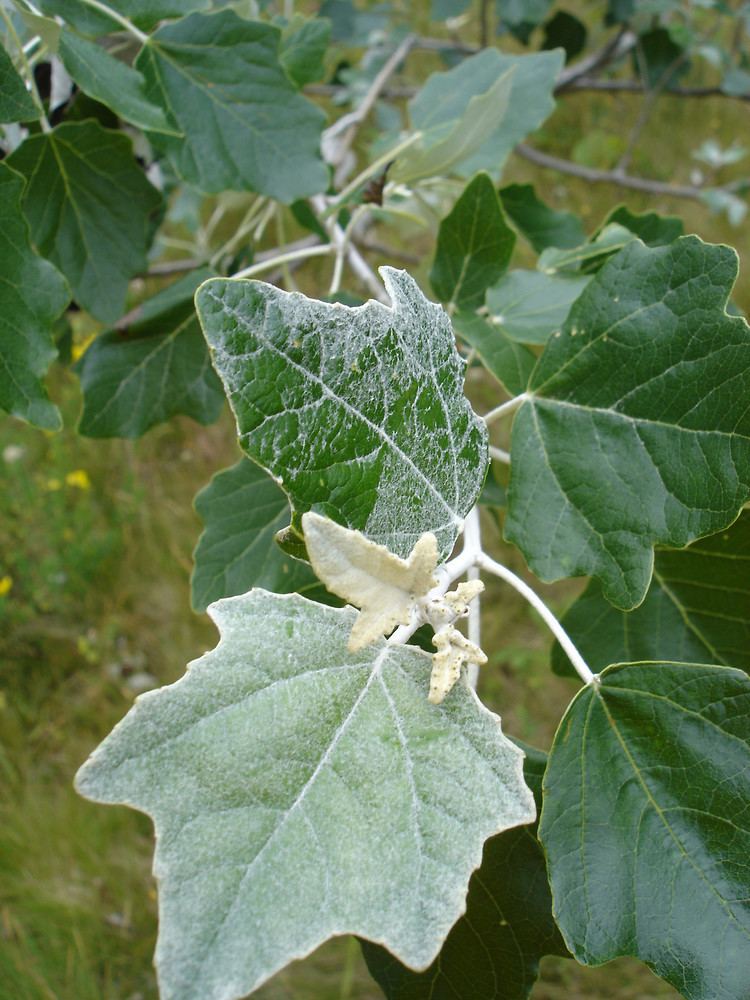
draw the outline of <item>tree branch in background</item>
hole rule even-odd
[[[589,77],[582,77],[565,88],[566,92],[589,91],[612,92],[640,94],[644,92],[644,86],[637,80],[602,80]],[[704,98],[717,97],[748,102],[750,98],[750,94],[741,94],[725,93],[719,86],[682,86],[664,88],[663,94],[685,98]]]

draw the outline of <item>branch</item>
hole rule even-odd
[[[377,300],[385,304],[390,303],[381,283],[367,262],[362,256],[352,241],[348,239],[343,230],[338,224],[334,218],[327,218],[323,224],[330,237],[334,249],[345,254],[348,263],[352,270]],[[324,195],[315,195],[310,200],[311,205],[320,218],[324,218],[328,205]]]
[[[586,57],[563,70],[558,78],[555,93],[558,94],[574,87],[579,79],[586,78],[602,70],[608,65],[625,55],[636,45],[637,35],[624,26],[601,50]]]
[[[612,184],[625,188],[641,191],[649,194],[698,200],[702,200],[705,191],[701,188],[689,185],[677,185],[631,175],[624,172],[597,170],[576,164],[568,160],[562,159],[542,152],[522,143],[515,148],[515,152],[523,158],[539,166],[550,169],[594,183]]]
[[[588,77],[582,77],[565,88],[566,92],[589,91],[611,92],[641,94],[645,89],[641,82],[634,80],[601,80]],[[663,90],[663,94],[684,98],[700,98],[721,97],[750,103],[750,94],[737,94],[727,93],[717,86],[682,86],[680,87],[668,87]]]

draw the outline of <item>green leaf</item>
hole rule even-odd
[[[486,842],[481,866],[471,877],[465,913],[452,928],[436,960],[423,972],[413,972],[378,945],[362,941],[362,948],[369,970],[389,1000],[435,1000],[450,997],[460,1000],[525,1000],[538,974],[539,959],[546,954],[569,955],[554,921],[544,857],[533,825],[504,832]],[[546,754],[524,746],[527,755],[524,764],[524,775],[536,798],[540,799],[542,777],[546,763]]]
[[[659,246],[669,244],[684,234],[684,226],[682,220],[676,216],[663,216],[653,212],[639,213],[633,213],[625,205],[621,205],[610,212],[602,225],[601,230],[613,223],[619,224],[632,232],[648,246]]]
[[[474,348],[483,364],[505,387],[511,395],[517,395],[525,390],[537,359],[529,349],[515,342],[508,337],[501,327],[476,314],[460,313],[453,317],[453,325],[462,340]]]
[[[483,707],[464,684],[457,685],[440,708],[427,703],[431,657],[414,647],[378,643],[352,655],[346,648],[356,611],[321,607],[296,595],[283,597],[257,590],[213,604],[210,611],[222,634],[219,646],[196,662],[178,683],[142,697],[77,775],[78,790],[97,801],[128,804],[153,816],[157,837],[155,869],[161,884],[160,931],[156,958],[163,1000],[232,1000],[246,995],[288,962],[305,955],[329,937],[348,932],[381,942],[408,965],[424,967],[433,960],[450,928],[462,912],[470,874],[479,864],[485,838],[534,818],[534,801],[522,778],[522,754],[501,732],[498,718]]]
[[[599,269],[608,258],[620,250],[635,238],[630,230],[616,223],[612,223],[603,227],[592,239],[577,247],[568,249],[548,248],[540,255],[537,266],[542,273],[551,274],[566,272],[589,273]]]
[[[156,424],[182,412],[205,426],[218,418],[224,398],[222,387],[213,369],[193,304],[193,294],[196,288],[212,272],[204,270],[193,272],[144,304],[138,320],[126,329],[112,329],[95,339],[77,365],[83,391],[84,407],[78,432],[91,437],[139,437]]]
[[[580,19],[565,11],[557,11],[544,26],[544,36],[541,48],[545,50],[554,49],[560,47],[564,49],[566,63],[573,59],[583,51],[586,45],[588,32],[586,26]]]
[[[279,60],[280,30],[274,26],[240,19],[232,10],[224,10],[209,15],[195,14],[157,30],[136,60],[136,67],[146,78],[150,100],[169,109],[184,139],[153,134],[152,141],[167,154],[178,174],[204,191],[254,190],[287,203],[326,189],[329,175],[320,155],[320,139],[324,113],[297,92]]]
[[[539,254],[549,246],[565,248],[575,247],[585,242],[586,236],[580,219],[572,213],[552,210],[538,198],[531,184],[511,184],[501,189],[499,193],[503,207],[513,224]]]
[[[30,243],[28,229],[21,212],[24,179],[7,166],[7,162],[0,164],[0,268],[4,277],[0,287],[0,408],[47,430],[56,430],[62,426],[58,410],[49,400],[40,380],[56,355],[52,334],[53,323],[65,308],[70,298],[68,287],[62,275],[48,262],[37,256]]]
[[[449,215],[440,222],[435,259],[430,274],[430,283],[439,299],[461,309],[475,309],[483,304],[486,289],[506,271],[515,243],[515,235],[506,223],[501,204],[488,173],[480,173],[466,186]]]
[[[289,524],[289,504],[283,492],[264,471],[247,458],[219,473],[195,497],[195,508],[205,526],[194,554],[195,564],[191,580],[191,599],[194,610],[203,611],[215,600],[244,593],[255,586],[278,593],[300,592],[309,595],[314,589],[316,598],[322,590],[309,566],[284,554],[274,540],[275,534]]]
[[[325,73],[324,58],[330,41],[331,22],[323,18],[306,18],[296,13],[283,29],[279,54],[280,62],[295,85],[300,88],[321,78]]]
[[[685,50],[675,42],[671,34],[667,28],[660,27],[640,35],[638,42],[638,53],[633,49],[632,59],[634,71],[643,78],[644,85],[648,88],[674,86],[689,71],[690,63],[684,56]],[[641,70],[645,64],[645,73]]]
[[[505,72],[484,92],[471,96],[462,114],[451,122],[442,120],[433,126],[420,129],[421,140],[399,155],[390,171],[390,179],[400,183],[411,183],[429,177],[456,172],[464,160],[483,147],[488,138],[500,125],[508,111],[512,84],[512,76],[516,69],[512,67]]]
[[[49,133],[30,136],[6,161],[28,179],[22,207],[29,222],[33,241],[41,254],[53,262],[70,282],[75,301],[103,322],[113,322],[122,314],[129,280],[146,266],[146,253],[150,217],[160,204],[160,195],[151,185],[134,159],[130,140],[123,134],[106,130],[93,121],[62,124]]]
[[[599,584],[593,581],[562,618],[564,626],[592,670],[599,671],[609,663],[631,660],[657,660],[713,663],[750,670],[750,512],[744,511],[732,526],[718,534],[701,539],[682,550],[656,549],[652,583],[643,603],[631,612],[618,611],[604,599]],[[569,673],[567,656],[555,645],[552,658],[553,668],[557,673]]]
[[[457,168],[464,177],[485,169],[496,177],[513,147],[541,124],[554,108],[552,95],[556,79],[562,65],[563,53],[559,51],[516,56],[489,48],[465,60],[447,72],[433,74],[408,106],[413,127],[429,133],[433,141],[448,134],[463,119],[465,128],[471,125],[474,112],[469,113],[468,103],[478,95],[486,94],[509,70],[513,69],[508,109],[493,131],[476,151],[467,156]]]
[[[598,965],[620,955],[635,955],[690,1000],[745,1000],[750,979],[750,917],[747,858],[750,851],[750,679],[739,671],[721,667],[673,663],[635,663],[607,668],[599,684],[586,686],[573,701],[561,723],[552,748],[544,781],[544,802],[539,833],[546,852],[556,916],[567,944],[580,963]]]
[[[163,109],[149,101],[145,93],[145,82],[141,74],[124,63],[108,54],[104,48],[63,28],[59,41],[59,54],[68,72],[83,91],[110,108],[123,119],[143,129],[179,135],[179,130],[170,124]]]
[[[10,57],[0,45],[0,122],[6,123],[31,121],[40,118],[40,111],[26,87],[22,78],[16,70]]]
[[[450,553],[464,519],[481,490],[487,463],[487,430],[462,394],[464,364],[456,352],[451,325],[444,311],[427,300],[407,273],[384,267],[381,271],[393,308],[371,301],[358,308],[318,302],[257,281],[213,279],[198,290],[196,301],[201,322],[235,414],[242,448],[278,480],[291,499],[296,516],[311,507],[406,558],[423,531],[436,534],[442,558]]]
[[[635,240],[603,267],[574,305],[560,335],[551,338],[531,378],[529,399],[515,414],[512,443],[513,461],[505,535],[522,549],[532,570],[543,580],[590,574],[600,579],[608,601],[629,610],[643,600],[650,582],[655,543],[678,548],[731,524],[750,495],[750,331],[743,319],[727,315],[725,308],[737,271],[737,255],[728,247],[706,245],[696,237],[684,237],[669,246],[650,249]]]
[[[126,16],[141,29],[149,30],[165,19],[182,17],[191,12],[208,8],[211,0],[107,0],[107,6]],[[95,37],[122,30],[122,26],[116,21],[100,10],[78,0],[40,0],[38,7],[50,15],[62,17],[67,23],[82,33],[91,37]]]
[[[508,273],[493,287],[489,289],[486,298],[492,322],[501,328],[508,337],[521,343],[545,344],[552,332],[559,330],[575,301],[589,282],[589,277],[576,275],[552,276],[535,271],[515,270]]]

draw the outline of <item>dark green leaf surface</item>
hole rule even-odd
[[[683,550],[656,549],[652,583],[643,603],[631,612],[618,611],[603,596],[599,584],[593,581],[562,619],[564,626],[592,670],[599,671],[610,663],[631,660],[664,660],[713,663],[750,670],[750,512],[744,511],[733,525],[720,533],[699,540]],[[566,674],[573,669],[557,644],[553,650],[552,664],[556,672]]]
[[[31,246],[28,229],[21,212],[21,201],[24,188],[24,179],[8,167],[7,162],[0,165],[0,268],[3,278],[0,288],[0,408],[47,430],[59,429],[61,422],[58,410],[49,400],[40,380],[57,353],[53,344],[52,327],[55,320],[65,308],[70,297],[64,277],[48,262],[39,257]]]
[[[655,543],[679,548],[734,521],[750,492],[750,330],[743,319],[727,315],[725,308],[737,271],[737,255],[727,247],[706,245],[696,237],[684,237],[669,246],[651,249],[635,240],[603,267],[574,305],[560,335],[551,338],[530,380],[530,398],[515,414],[506,537],[520,546],[534,572],[544,581],[578,575],[598,576],[608,600],[624,609],[641,603],[649,587]]]
[[[493,323],[499,326],[509,338],[520,343],[545,344],[551,333],[559,330],[566,318],[572,305],[590,281],[589,277],[576,275],[548,275],[537,271],[515,270],[509,272],[487,292],[486,303]]]
[[[6,161],[28,179],[22,207],[31,227],[32,240],[41,254],[53,262],[68,279],[75,301],[103,322],[114,322],[123,312],[129,278],[145,268],[150,215],[159,205],[160,195],[151,185],[134,159],[131,142],[125,135],[106,130],[93,121],[61,124],[51,132],[29,137]]]
[[[10,57],[2,46],[0,46],[0,122],[6,123],[31,121],[39,118],[40,113],[31,95],[27,90],[23,80],[16,70]]]
[[[217,474],[195,498],[195,507],[205,526],[195,551],[191,588],[192,605],[195,611],[204,611],[212,601],[248,592],[253,586],[279,593],[298,592],[308,594],[313,588],[322,590],[309,566],[284,554],[274,540],[274,535],[289,524],[290,509],[286,495],[261,468],[247,458]]]
[[[430,281],[435,293],[440,300],[461,309],[474,309],[483,304],[486,289],[500,278],[507,268],[515,243],[515,234],[506,223],[501,204],[492,181],[487,173],[479,173],[466,187],[449,214],[440,224],[435,257],[430,275]]]
[[[433,531],[443,558],[450,553],[464,518],[476,501],[484,479],[487,460],[486,428],[463,395],[463,363],[456,351],[451,325],[444,311],[427,300],[407,273],[384,267],[381,271],[393,308],[371,301],[358,308],[318,302],[257,281],[216,279],[201,286],[195,300],[216,369],[224,382],[236,418],[242,448],[281,483],[298,515],[311,507],[366,535],[404,557],[423,532]]]
[[[324,113],[299,94],[279,61],[280,30],[274,26],[240,19],[231,9],[208,15],[195,14],[157,30],[136,60],[136,67],[146,78],[150,100],[167,108],[185,138],[154,135],[152,140],[166,152],[179,175],[205,192],[251,189],[288,203],[326,189],[329,175],[319,153]]]
[[[101,335],[91,344],[78,365],[84,399],[84,408],[79,427],[80,433],[93,437],[138,437],[155,425],[179,413],[185,414],[206,425],[218,419],[224,397],[221,385],[211,365],[209,355],[193,305],[195,287],[212,272],[204,271],[193,272],[144,304],[140,318],[125,330],[113,329]]]
[[[149,101],[145,93],[145,82],[141,74],[124,63],[108,54],[102,47],[63,28],[59,42],[59,54],[69,74],[84,92],[109,107],[125,120],[143,129],[177,134],[179,130],[169,123],[163,109]]]
[[[564,49],[567,63],[581,53],[585,47],[588,33],[586,26],[580,19],[565,11],[557,11],[544,26],[544,35],[541,49],[547,50],[559,47]]]
[[[486,92],[507,71],[513,69],[508,109],[501,123],[476,152],[463,161],[458,169],[463,176],[471,176],[479,170],[487,170],[496,176],[514,146],[541,124],[554,108],[552,93],[563,59],[561,51],[511,56],[492,47],[462,61],[459,65],[444,73],[433,73],[409,105],[411,121],[415,128],[429,132],[435,137],[465,115],[470,99]]]
[[[538,198],[531,184],[511,184],[501,189],[499,193],[504,210],[518,230],[539,254],[549,246],[565,248],[577,246],[585,242],[586,236],[580,219],[572,213],[552,210]]]
[[[510,394],[517,395],[526,389],[532,371],[536,363],[536,357],[529,349],[510,339],[501,327],[476,314],[460,313],[453,317],[453,325],[462,340],[475,349],[485,367],[502,383]]]
[[[533,826],[525,826],[498,835],[485,843],[481,867],[473,874],[469,886],[466,912],[453,927],[435,961],[423,972],[415,972],[401,963],[380,946],[362,941],[363,952],[369,969],[389,1000],[525,1000],[537,976],[540,957],[546,954],[569,955],[552,916],[550,894],[544,857]],[[524,765],[524,778],[539,802],[547,754],[524,746],[527,755]]]
[[[279,54],[281,64],[297,87],[319,80],[325,73],[324,58],[331,36],[331,23],[325,18],[306,18],[296,14],[283,29]]]
[[[684,226],[682,220],[676,216],[663,216],[653,212],[639,213],[633,213],[624,205],[620,205],[609,214],[602,225],[602,229],[611,223],[616,223],[628,229],[649,246],[659,246],[669,244],[684,234]]]
[[[523,781],[522,754],[502,733],[498,721],[464,684],[457,684],[441,707],[427,702],[431,657],[414,646],[389,646],[382,640],[354,654],[346,648],[357,611],[322,607],[295,595],[282,596],[255,591],[211,605],[221,636],[219,646],[194,663],[177,684],[143,695],[77,775],[78,790],[97,801],[129,804],[153,816],[157,837],[155,871],[160,883],[160,930],[156,956],[162,1000],[232,1000],[245,996],[289,961],[304,956],[333,934],[352,933],[383,943],[406,964],[424,967],[432,961],[463,907],[471,873],[480,863],[486,838],[534,819],[534,799]]]
[[[750,847],[750,681],[745,673],[722,667],[672,663],[634,663],[607,668],[599,684],[585,687],[571,704],[556,735],[544,780],[544,803],[539,832],[547,856],[555,914],[569,949],[584,964],[600,964],[620,955],[632,955],[646,962],[689,1000],[747,1000],[750,977],[750,918],[748,864]]]
[[[210,7],[210,0],[108,0],[107,6],[126,16],[143,30],[149,30],[165,19],[180,17],[195,11]],[[95,37],[122,30],[122,26],[116,21],[100,10],[92,7],[81,0],[40,0],[38,8],[51,15],[59,15],[70,25],[86,35]]]

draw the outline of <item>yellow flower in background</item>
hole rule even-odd
[[[91,487],[91,482],[86,471],[82,469],[78,469],[72,471],[65,476],[65,481],[68,486],[74,487],[83,490],[89,490]]]
[[[8,575],[3,575],[5,576],[0,577],[0,597],[6,596],[11,590],[13,585],[13,581],[12,577]]]

